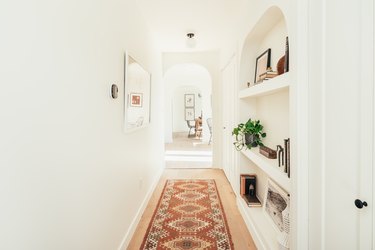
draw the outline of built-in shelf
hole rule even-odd
[[[238,206],[241,211],[246,222],[250,227],[250,232],[256,244],[259,249],[266,249],[273,250],[279,249],[277,240],[278,232],[276,228],[272,224],[271,219],[266,217],[267,216],[264,211],[262,207],[248,207],[246,203],[242,198],[238,197],[237,202]]]
[[[252,97],[257,97],[267,95],[269,95],[283,90],[289,88],[290,82],[290,78],[289,73],[285,73],[281,75],[268,80],[263,81],[263,82],[245,89],[241,90],[239,93],[239,97],[240,99]]]
[[[284,166],[279,167],[278,164],[278,160],[276,159],[271,159],[267,158],[259,153],[259,148],[257,147],[255,148],[250,149],[252,150],[243,150],[240,152],[244,155],[254,163],[262,170],[272,179],[276,182],[286,191],[290,193],[291,189],[291,182],[290,178],[288,178],[287,174],[283,172]]]

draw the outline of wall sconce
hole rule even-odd
[[[118,88],[116,84],[112,84],[111,89],[111,96],[114,100],[115,99],[118,97]]]

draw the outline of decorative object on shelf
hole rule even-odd
[[[193,94],[185,94],[185,108],[190,108],[195,106],[195,95]]]
[[[286,38],[285,54],[284,68],[284,72],[289,72],[289,44],[288,35]]]
[[[112,84],[111,87],[111,97],[114,99],[118,98],[118,86],[116,84]]]
[[[251,83],[249,82],[247,82],[247,87],[250,87]]]
[[[251,118],[244,124],[245,123],[240,123],[237,127],[233,129],[232,134],[233,135],[235,135],[235,142],[233,143],[235,147],[238,151],[242,150],[244,147],[250,149],[253,147],[257,147],[259,145],[263,146],[262,139],[262,138],[266,137],[266,133],[263,132],[263,124],[262,126],[259,120],[251,120]]]
[[[256,194],[256,175],[252,174],[241,174],[240,179],[240,193],[242,197],[245,201],[249,207],[260,207],[261,203],[258,198]]]
[[[277,69],[278,75],[280,75],[284,74],[285,62],[285,56],[286,55],[282,56],[279,60],[277,64]]]
[[[188,121],[195,121],[195,112],[194,108],[185,108],[185,120]]]
[[[282,146],[281,145],[277,145],[278,157],[278,166],[280,167],[284,165],[284,150]]]
[[[275,159],[277,158],[277,154],[276,150],[274,150],[268,147],[264,146],[260,146],[259,148],[259,152],[266,157],[270,159]]]
[[[271,79],[277,76],[278,76],[278,72],[274,71],[273,72],[271,67],[269,67],[269,69],[264,73],[259,76],[260,80],[260,82],[264,81],[265,80]]]
[[[285,158],[285,168],[284,172],[287,173],[287,174],[290,179],[290,138],[286,138],[288,139],[284,139]]]
[[[144,127],[150,123],[151,89],[151,74],[144,69],[138,62],[127,53],[125,53],[125,73],[124,77],[125,81],[124,92],[124,128],[125,132],[132,132],[140,128]]]
[[[256,62],[255,73],[255,77],[254,82],[255,84],[261,81],[260,79],[260,75],[266,72],[268,67],[270,67],[271,57],[271,49],[269,48],[259,56],[257,57]]]
[[[282,213],[285,209],[286,210],[285,214],[289,213],[289,194],[282,189],[275,183],[270,179],[268,179],[268,181],[266,191],[264,205],[265,203],[264,209],[265,213],[269,216],[280,232],[282,232],[284,227],[283,217]]]

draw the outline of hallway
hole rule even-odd
[[[209,144],[193,137],[188,138],[186,132],[173,133],[173,143],[165,143],[165,156],[166,168],[212,168],[212,143]]]
[[[151,198],[131,241],[127,249],[130,250],[138,250],[144,238],[147,229],[159,199],[166,180],[169,179],[214,179],[218,188],[220,197],[223,205],[233,243],[234,243],[234,249],[243,250],[251,250],[256,249],[255,245],[242,217],[241,216],[237,207],[235,195],[222,170],[218,169],[209,169],[205,170],[201,169],[166,169],[155,190]]]

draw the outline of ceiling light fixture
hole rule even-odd
[[[187,46],[189,48],[194,48],[196,45],[196,39],[194,38],[195,36],[195,34],[191,32],[187,33],[186,47]]]

